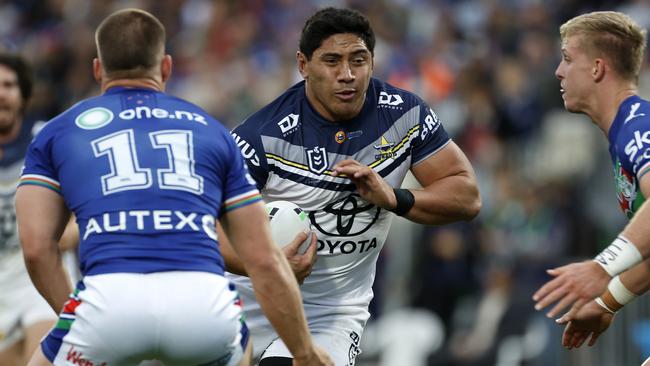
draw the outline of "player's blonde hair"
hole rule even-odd
[[[599,57],[607,59],[614,69],[623,79],[638,82],[638,77],[643,61],[646,45],[646,30],[641,28],[636,22],[627,15],[619,12],[609,11],[601,11],[578,15],[560,26],[560,34],[563,41],[568,37],[576,35],[581,36],[579,46],[591,57]]]

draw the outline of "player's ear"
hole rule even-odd
[[[606,70],[606,65],[607,67],[605,60],[604,60],[600,58],[596,58],[594,61],[594,65],[592,69],[592,77],[595,82],[599,82],[604,78]]]
[[[162,81],[165,82],[171,77],[172,71],[172,59],[171,55],[165,55],[162,60],[161,65],[161,69]]]
[[[307,79],[308,77],[308,73],[306,69],[307,64],[308,60],[306,56],[306,55],[299,51],[297,51],[296,56],[297,63],[298,69],[303,79]]]
[[[103,82],[102,81],[102,67],[101,62],[98,58],[94,58],[93,61],[93,73],[94,79],[99,83]]]

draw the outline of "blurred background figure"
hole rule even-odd
[[[451,136],[469,157],[477,174],[483,201],[482,213],[472,223],[430,231],[396,219],[379,263],[372,310],[375,322],[415,307],[435,316],[439,321],[425,321],[430,331],[428,348],[418,350],[429,365],[638,365],[650,355],[647,329],[650,316],[650,301],[644,296],[632,302],[593,348],[565,352],[560,345],[561,328],[534,311],[531,293],[548,279],[544,269],[590,257],[609,244],[626,222],[618,210],[606,142],[585,117],[564,112],[555,70],[561,56],[557,27],[573,16],[594,10],[618,10],[630,14],[643,27],[650,28],[650,1],[646,0],[456,0],[306,0],[192,0],[160,1],[9,0],[0,3],[0,38],[3,48],[22,52],[34,66],[36,80],[29,115],[50,117],[69,107],[75,100],[99,93],[86,60],[94,56],[92,30],[105,15],[119,8],[138,6],[155,14],[168,29],[168,50],[175,55],[174,77],[167,90],[204,108],[231,128],[300,79],[293,61],[303,20],[321,6],[344,6],[356,8],[368,15],[377,37],[374,76],[415,92],[434,108]],[[399,342],[385,341],[386,330],[372,336],[370,323],[363,341],[386,345],[373,353],[373,345],[361,345],[366,353],[357,358],[357,366],[378,365]],[[650,98],[650,62],[646,59],[640,78],[640,96]]]

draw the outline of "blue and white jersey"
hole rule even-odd
[[[76,215],[81,240],[79,249],[82,275],[120,272],[143,273],[180,270],[224,274],[224,263],[216,242],[215,221],[224,212],[260,200],[259,193],[248,173],[240,152],[227,130],[203,110],[185,101],[154,90],[113,87],[101,96],[82,101],[49,122],[30,145],[20,183],[38,185],[51,189],[61,194],[68,208]]]
[[[450,141],[435,113],[416,95],[371,78],[362,112],[354,119],[340,123],[333,123],[322,118],[307,101],[304,82],[299,83],[234,129],[233,134],[245,157],[250,171],[266,202],[285,200],[295,203],[308,213],[313,227],[318,237],[318,258],[311,274],[301,286],[304,303],[316,305],[345,305],[367,307],[371,299],[377,258],[386,238],[393,214],[363,200],[355,191],[355,186],[348,178],[332,176],[332,167],[342,160],[352,158],[372,168],[394,187],[399,187],[410,168],[436,153]],[[246,286],[248,280],[232,276],[238,285]]]
[[[630,219],[646,199],[640,190],[639,181],[641,177],[650,171],[650,102],[644,100],[637,96],[632,96],[623,101],[611,126],[608,135],[610,145],[609,150],[614,167],[617,197],[622,210]]]

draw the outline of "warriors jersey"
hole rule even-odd
[[[266,201],[285,200],[293,202],[307,212],[318,238],[318,258],[312,272],[301,286],[302,297],[307,309],[309,305],[331,307],[333,312],[343,312],[342,307],[351,306],[366,309],[371,299],[377,258],[386,238],[393,214],[363,200],[356,192],[355,186],[348,178],[332,175],[332,167],[342,160],[352,158],[372,168],[393,187],[399,187],[409,169],[436,153],[448,143],[449,139],[434,112],[418,96],[375,79],[371,79],[362,110],[359,115],[349,121],[334,123],[323,119],[307,101],[304,82],[298,83],[270,104],[250,117],[234,130],[233,134],[245,157],[250,171]],[[249,287],[247,279],[237,277],[236,284]]]
[[[630,219],[646,199],[640,190],[639,179],[650,171],[650,102],[644,100],[637,96],[632,96],[623,101],[610,128],[608,136],[610,144],[609,150],[614,167],[617,197],[621,208]]]
[[[117,272],[144,273],[167,271],[199,271],[223,274],[224,264],[216,242],[215,219],[225,212],[259,200],[259,193],[249,175],[239,150],[226,129],[201,109],[185,101],[154,90],[114,87],[101,96],[82,101],[46,124],[29,147],[20,184],[39,185],[61,194],[67,206],[76,216],[80,234],[80,268],[83,276]]]

